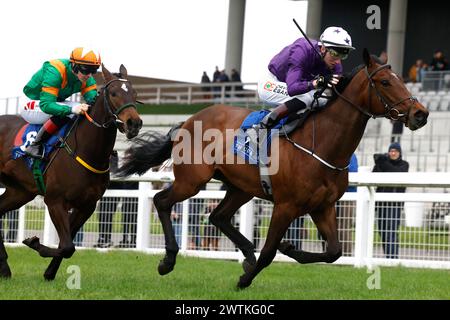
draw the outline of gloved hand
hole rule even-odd
[[[84,111],[88,111],[90,105],[82,103],[84,104],[82,104],[76,105],[71,108],[71,112],[74,114],[80,114]]]
[[[333,84],[334,85],[337,85],[340,79],[340,75],[334,74],[333,75],[329,74],[329,75],[322,76],[322,75],[317,76],[315,80],[313,80],[313,84],[315,88],[327,88],[325,87],[331,88]]]

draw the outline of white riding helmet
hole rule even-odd
[[[342,49],[355,50],[355,49],[352,45],[352,40],[350,36],[347,31],[340,27],[335,27],[334,26],[326,28],[320,37],[319,45],[327,47],[342,48]]]

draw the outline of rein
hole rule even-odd
[[[390,104],[384,96],[380,93],[373,80],[373,76],[380,71],[387,68],[391,68],[390,64],[386,64],[378,67],[369,74],[367,66],[364,69],[366,75],[369,81],[368,89],[369,105],[367,110],[356,104],[346,97],[338,92],[335,86],[333,84],[333,89],[337,96],[341,98],[369,118],[377,118],[384,117],[396,121],[405,116],[407,116],[407,113],[400,113],[396,107],[405,101],[409,100],[413,103],[409,106],[408,111],[417,102],[417,98],[413,97],[412,95],[393,104]],[[314,158],[332,170],[341,171],[347,170],[351,163],[344,167],[338,167],[333,165],[321,158],[314,152],[315,138],[315,124],[314,126],[315,119],[313,119],[313,131],[312,140],[313,150],[310,150],[298,144],[289,137],[283,127],[285,138],[297,148],[312,156]],[[375,90],[375,94],[384,106],[385,110],[385,113],[381,115],[374,115],[371,111],[371,89]]]
[[[379,118],[384,117],[391,120],[397,121],[401,118],[407,116],[407,113],[401,113],[396,107],[402,103],[409,100],[412,102],[408,109],[408,112],[411,108],[418,100],[412,95],[401,100],[391,105],[384,96],[380,92],[373,80],[373,76],[380,71],[387,68],[391,69],[391,65],[387,64],[380,66],[374,70],[370,74],[367,66],[363,69],[369,81],[368,89],[368,93],[369,105],[367,110],[356,104],[342,94],[338,92],[335,86],[332,87],[337,96],[341,98],[362,113],[370,118]],[[374,115],[371,111],[371,92],[372,88],[374,90],[376,95],[385,108],[385,113],[380,115]]]
[[[111,83],[118,81],[124,82],[128,82],[128,80],[119,78],[108,81],[102,89],[103,93],[104,106],[106,111],[113,116],[113,120],[106,121],[102,124],[100,124],[96,121],[85,111],[83,114],[89,122],[96,126],[96,127],[106,129],[110,127],[111,123],[115,124],[117,129],[117,123],[124,123],[117,117],[121,112],[127,108],[132,107],[136,109],[136,104],[132,102],[124,104],[117,108],[113,111],[111,107],[110,102],[108,102],[109,94],[108,88]],[[84,167],[88,170],[92,172],[97,174],[101,174],[108,173],[110,169],[109,164],[107,169],[101,170],[94,167],[89,164],[80,157],[70,148],[66,142],[67,139],[72,130],[76,125],[78,123],[79,117],[78,117],[72,126],[67,134],[64,139],[60,139],[61,147],[67,151],[69,155]],[[47,167],[48,168],[50,164],[53,160],[57,153],[55,153]]]

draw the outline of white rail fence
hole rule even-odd
[[[375,188],[380,185],[401,186],[417,188],[450,188],[450,173],[374,173],[360,172],[350,174],[350,183],[359,187],[357,192],[345,194],[337,205],[339,234],[343,247],[343,256],[334,263],[349,264],[358,267],[378,265],[401,265],[409,267],[438,268],[450,269],[450,196],[445,193],[424,192],[390,193],[376,193]],[[102,213],[97,209],[76,237],[76,246],[88,248],[96,247],[101,232],[107,238],[101,247],[106,247],[118,245],[149,253],[163,253],[165,245],[162,231],[152,199],[159,190],[153,188],[154,183],[169,183],[173,178],[173,174],[164,172],[133,178],[140,181],[138,190],[107,190],[103,198]],[[206,190],[174,207],[173,215],[180,215],[173,223],[181,254],[209,258],[242,260],[243,256],[227,238],[208,223],[207,214],[225,195],[225,191]],[[37,235],[45,245],[57,246],[58,237],[42,198],[38,197],[15,212],[9,212],[0,223],[5,240],[9,245],[20,244],[23,239]],[[263,245],[271,215],[272,203],[255,198],[240,208],[232,222],[256,247],[257,256]],[[292,224],[285,238],[304,250],[322,252],[325,246],[310,218],[306,216]],[[388,259],[384,251],[386,247],[398,252],[398,256]],[[294,261],[279,253],[275,259],[279,261]],[[396,210],[401,213],[398,219],[388,213]],[[110,220],[102,218],[103,224],[99,223],[100,214],[109,215]],[[380,218],[381,211],[385,213],[384,220]],[[123,238],[126,233],[128,238]]]

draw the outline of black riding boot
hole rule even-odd
[[[35,141],[28,146],[24,151],[28,155],[34,158],[42,159],[44,156],[44,150],[43,145],[51,136],[59,131],[59,129],[63,127],[70,119],[69,117],[52,116],[49,120],[46,121],[37,134]]]
[[[25,154],[29,156],[34,158],[41,159],[44,157],[44,152],[43,143],[47,141],[52,135],[53,134],[48,133],[45,127],[46,126],[42,126],[37,134],[35,139],[24,151]]]
[[[280,118],[282,118],[288,114],[289,112],[288,106],[285,104],[281,104],[274,109],[262,119],[260,123],[257,126],[258,129],[269,129],[273,127]]]

